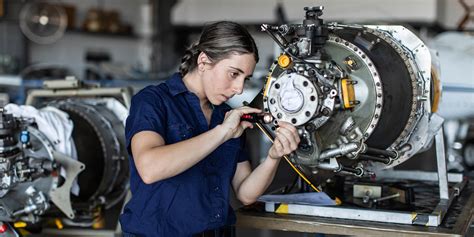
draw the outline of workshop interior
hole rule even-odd
[[[474,236],[474,0],[331,0],[262,0],[258,1],[198,0],[0,0],[0,236],[122,236],[119,216],[131,194],[129,182],[130,175],[124,128],[133,95],[146,86],[160,84],[177,71],[185,50],[199,35],[204,25],[212,21],[229,20],[242,24],[254,37],[261,57],[242,94],[227,102],[233,108],[247,105],[261,109],[266,116],[254,121],[255,127],[246,131],[247,150],[253,168],[263,161],[274,138],[279,120],[291,123],[297,128],[301,141],[296,151],[283,157],[272,184],[256,203],[244,206],[233,197],[232,206],[236,212],[235,236],[441,236]]]

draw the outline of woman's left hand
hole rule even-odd
[[[297,149],[299,144],[300,140],[297,130],[292,124],[282,121],[278,121],[279,126],[276,131],[276,136],[274,140],[273,144],[268,153],[268,157],[275,159],[281,158],[282,156],[287,155],[291,153]]]

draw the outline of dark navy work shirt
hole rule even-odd
[[[132,198],[126,205],[123,213],[120,218],[121,227],[124,232],[142,236],[189,236],[193,234],[235,223],[235,215],[229,204],[229,195],[232,181],[238,162],[249,160],[243,149],[243,139],[239,138],[227,141],[198,163],[189,169],[176,176],[150,184],[145,184],[137,172],[131,151],[131,138],[140,131],[153,131],[159,133],[164,139],[167,145],[179,142],[198,135],[207,131],[222,123],[226,112],[232,108],[225,104],[214,107],[209,127],[201,109],[198,97],[193,93],[187,90],[179,74],[175,74],[164,83],[154,86],[148,86],[135,95],[132,99],[129,117],[126,122],[126,139],[130,160],[131,174],[130,183]]]

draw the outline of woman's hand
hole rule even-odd
[[[294,126],[289,123],[281,121],[277,121],[279,126],[276,130],[276,136],[273,144],[268,153],[269,158],[278,159],[285,155],[287,155],[296,150],[300,141],[300,139],[297,130]]]
[[[223,123],[220,125],[223,127],[226,134],[225,136],[225,140],[229,140],[228,139],[240,137],[245,129],[251,127],[249,128],[253,128],[253,124],[247,121],[241,121],[241,116],[245,114],[252,113],[260,113],[261,111],[260,109],[252,108],[246,106],[228,111],[225,116]]]

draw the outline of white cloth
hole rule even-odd
[[[64,154],[76,160],[77,160],[77,151],[72,137],[72,133],[74,125],[68,114],[54,107],[49,106],[39,109],[39,110],[34,107],[25,105],[7,104],[4,109],[9,113],[13,114],[15,117],[34,118],[38,126],[38,130],[46,136],[52,144],[55,150]],[[76,178],[71,189],[71,193],[78,195],[79,193],[79,186]],[[62,176],[65,176],[65,171],[62,167],[60,172]]]
[[[129,110],[121,103],[116,99],[114,98],[107,98],[103,100],[107,101],[106,102],[106,107],[114,113],[122,122],[125,127],[126,120],[128,116],[129,112]]]
[[[84,99],[83,102],[93,105],[100,104],[105,104],[106,108],[110,110],[123,124],[125,127],[127,116],[128,118],[129,111],[120,101],[114,98],[99,98],[97,99]]]

